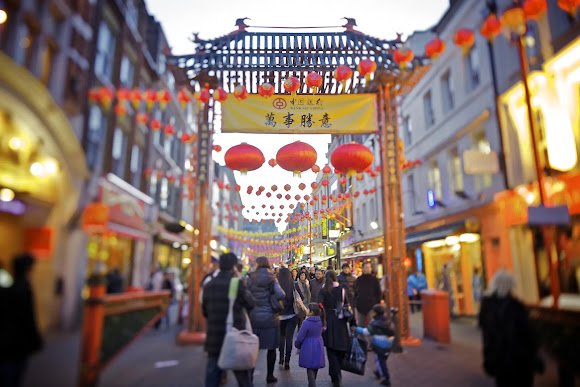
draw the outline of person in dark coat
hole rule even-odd
[[[118,267],[114,267],[106,276],[106,290],[108,294],[114,294],[123,292],[123,278],[120,271]]]
[[[226,330],[226,323],[229,307],[229,301],[228,297],[230,281],[233,277],[233,270],[238,258],[230,252],[219,257],[220,273],[206,284],[202,302],[202,308],[203,314],[207,321],[206,327],[207,331],[205,349],[208,354],[205,383],[206,387],[219,387],[223,372],[218,366],[218,361]],[[246,322],[245,311],[252,310],[254,306],[254,299],[240,280],[237,296],[234,303],[233,312],[234,317],[233,326],[238,329],[246,329]],[[251,370],[233,371],[239,386],[252,387]]]
[[[308,387],[315,387],[318,370],[325,367],[324,345],[322,337],[322,333],[325,325],[324,316],[318,304],[312,303],[309,306],[309,314],[304,321],[298,333],[295,343],[296,348],[300,350],[299,361],[299,367],[307,368]]]
[[[300,298],[304,301],[304,296],[296,283],[292,278],[292,274],[288,268],[280,268],[278,279],[282,289],[285,293],[284,304],[284,308],[280,314],[280,330],[279,353],[279,364],[284,366],[285,371],[290,369],[289,365],[291,357],[293,337],[299,318],[294,309],[294,290],[296,290]]]
[[[322,288],[324,284],[324,276],[323,272],[319,269],[316,269],[315,276],[315,278],[310,281],[311,297],[311,302],[315,302],[316,303],[320,302],[319,295],[320,291]]]
[[[347,263],[342,264],[342,269],[341,273],[337,277],[339,283],[345,288],[346,292],[347,300],[351,307],[355,308],[356,305],[354,301],[354,288],[356,277],[352,273],[352,267]]]
[[[280,336],[280,323],[278,314],[274,312],[272,305],[272,298],[282,301],[285,297],[285,293],[280,286],[270,269],[270,263],[266,257],[258,257],[256,260],[257,267],[256,271],[249,276],[247,280],[249,290],[255,301],[255,306],[250,315],[254,332],[259,337],[260,345],[260,349],[267,349],[267,383],[275,383],[278,379],[273,375],[276,357],[276,350],[279,346]]]
[[[0,386],[7,387],[16,387],[21,385],[27,367],[28,357],[42,349],[43,342],[36,323],[34,294],[29,279],[35,260],[31,254],[22,254],[15,257],[12,262],[14,279],[11,288],[0,288],[0,347]]]
[[[509,386],[526,387],[533,386],[534,372],[537,366],[541,364],[538,357],[538,346],[524,303],[513,297],[512,293],[515,283],[512,275],[502,270],[497,272],[491,282],[489,293],[482,300],[479,318],[479,325],[482,331],[483,345],[484,371],[490,376],[495,377],[497,387]]]
[[[365,262],[362,267],[363,274],[355,280],[355,286],[356,321],[358,326],[367,326],[371,318],[371,311],[374,305],[380,303],[381,297],[381,292],[380,281],[372,273],[372,266],[370,262]]]
[[[347,320],[338,318],[337,307],[342,304],[342,297],[344,289],[338,282],[335,271],[327,271],[324,286],[320,293],[320,300],[324,308],[327,328],[323,335],[324,343],[326,347],[329,366],[329,373],[333,387],[339,387],[341,382],[341,368],[340,364],[345,356],[349,346],[350,336],[348,331]],[[347,299],[344,303],[347,304]]]

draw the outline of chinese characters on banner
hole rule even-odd
[[[358,94],[356,95],[274,95],[271,99],[253,95],[244,100],[229,99],[222,103],[222,132],[265,133],[337,133],[369,133],[377,130],[376,119],[376,99],[375,94]]]

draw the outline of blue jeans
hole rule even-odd
[[[218,366],[218,356],[208,356],[207,363],[206,372],[205,387],[219,387],[224,370],[220,369]],[[251,370],[245,370],[243,371],[233,371],[239,387],[253,387],[253,384],[251,380]]]
[[[382,377],[386,380],[390,382],[390,377],[387,365],[387,361],[389,354],[390,353],[381,353],[375,352],[376,356],[376,364],[377,370]]]

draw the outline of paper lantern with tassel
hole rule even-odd
[[[323,80],[321,75],[315,72],[312,72],[307,75],[306,80],[306,84],[308,88],[312,89],[312,94],[316,94],[318,90],[322,85]]]
[[[485,37],[490,42],[494,40],[501,32],[501,23],[495,14],[489,14],[484,21],[480,29],[481,35]]]
[[[162,90],[158,92],[158,100],[160,108],[163,110],[165,109],[167,105],[171,100],[171,95],[168,90]]]
[[[243,143],[232,147],[226,152],[224,158],[226,166],[231,169],[240,171],[243,175],[250,171],[255,170],[261,167],[264,163],[265,159],[261,151],[257,147],[245,143]]]
[[[349,66],[345,65],[339,65],[334,72],[334,77],[336,81],[341,83],[343,92],[346,88],[346,81],[352,77],[353,73],[352,69]]]
[[[214,91],[214,92],[213,96],[215,101],[222,102],[226,101],[228,97],[228,95],[226,91],[223,88],[219,87]]]
[[[275,89],[273,85],[269,83],[262,83],[258,88],[258,94],[263,97],[267,98],[272,96],[274,93]]]
[[[580,0],[558,0],[557,3],[560,8],[569,14],[572,18],[576,18],[577,13],[580,6]]]
[[[352,176],[365,170],[372,164],[373,158],[373,154],[366,146],[356,143],[351,143],[347,144],[344,144],[336,148],[331,155],[331,164],[342,171],[346,171],[349,176]]]
[[[403,48],[394,51],[393,56],[393,60],[398,64],[400,68],[405,69],[407,68],[414,58],[414,54],[412,50]]]
[[[142,101],[142,94],[140,89],[133,89],[130,93],[130,98],[131,104],[135,110],[138,110],[141,105]]]
[[[286,92],[287,92],[293,95],[297,92],[300,87],[300,83],[297,77],[289,77],[284,81],[283,86]]]
[[[433,60],[437,59],[440,55],[442,55],[445,50],[445,42],[437,37],[428,42],[425,46],[425,55],[429,58]]]
[[[248,93],[246,87],[243,85],[239,85],[234,88],[233,96],[238,100],[244,100],[248,98]]]
[[[370,59],[366,58],[367,59],[362,59],[359,63],[357,67],[357,70],[361,76],[365,77],[366,82],[370,82],[370,77],[376,70],[377,66],[376,62]]]
[[[470,29],[463,28],[456,31],[453,40],[456,45],[462,49],[464,56],[468,53],[475,43],[475,36],[474,32]]]
[[[179,102],[182,109],[185,109],[187,105],[191,100],[191,97],[189,92],[184,89],[180,89],[182,90],[179,90],[177,98]]]
[[[522,7],[527,19],[536,20],[540,18],[540,17],[544,15],[547,9],[547,4],[546,0],[525,0]]]

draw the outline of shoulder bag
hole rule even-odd
[[[254,369],[256,365],[259,349],[259,339],[257,335],[253,334],[250,320],[246,312],[243,312],[246,318],[246,329],[240,331],[233,326],[233,306],[237,297],[239,282],[239,278],[232,278],[230,281],[228,294],[229,304],[229,308],[226,323],[226,332],[218,361],[218,367],[224,370],[247,370]]]
[[[269,289],[270,295],[269,294],[270,304],[272,309],[274,313],[280,313],[284,308],[283,300],[279,300],[274,289],[276,279],[271,284]]]
[[[303,301],[299,293],[296,288],[295,284],[293,289],[294,303],[294,311],[297,316],[301,319],[304,319],[308,313],[309,309],[305,306]]]

